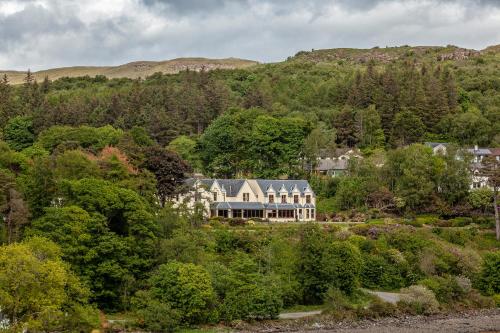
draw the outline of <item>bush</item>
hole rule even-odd
[[[470,217],[457,217],[455,218],[450,220],[453,227],[463,227],[471,224],[472,222],[473,224],[473,219]]]
[[[409,312],[413,314],[427,314],[425,315],[436,313],[439,311],[439,304],[433,292],[425,287],[418,285],[414,285],[407,288],[401,290],[401,296],[400,300],[398,304],[403,310]]]
[[[474,237],[477,232],[477,229],[466,229],[468,230],[460,229],[452,229],[432,228],[432,232],[440,237],[445,240],[451,243],[463,246]]]
[[[374,297],[367,309],[361,309],[358,314],[359,317],[368,318],[376,318],[393,316],[398,313],[398,309],[396,305],[388,302],[384,301],[378,297]]]
[[[326,307],[326,311],[329,312],[344,311],[349,310],[353,310],[354,306],[350,302],[347,296],[343,292],[336,288],[330,288],[325,295],[324,299],[324,303]]]
[[[465,278],[461,278],[461,284],[459,284],[457,279],[453,276],[440,277],[436,277],[428,278],[421,281],[420,284],[426,287],[431,290],[435,295],[437,300],[441,303],[449,303],[453,301],[460,301],[466,294],[466,288],[470,289],[470,282],[468,287]]]
[[[235,290],[230,291],[226,296],[221,312],[221,316],[224,320],[229,321],[240,319],[246,320],[251,319],[256,319],[260,320],[265,319],[277,319],[283,306],[281,294],[278,287],[252,284],[247,284]]]
[[[483,263],[480,271],[479,276],[477,283],[477,288],[487,295],[492,295],[500,293],[500,251],[493,252],[487,253],[484,257]]]
[[[371,289],[377,289],[392,290],[401,288],[405,284],[404,273],[398,264],[389,262],[386,258],[380,255],[367,254],[363,256],[363,266],[361,272],[361,280],[363,287]]]
[[[344,242],[336,241],[326,248],[321,262],[325,275],[326,281],[330,281],[331,285],[339,289],[347,294],[351,294],[357,286],[362,265],[362,260],[358,248],[348,242]]]
[[[247,221],[241,218],[232,218],[228,219],[229,226],[241,226],[246,225]]]
[[[156,299],[154,299],[150,293],[145,291],[139,291],[132,300],[132,304],[135,310],[135,313],[137,317],[137,326],[152,332],[174,332],[179,325],[181,317],[178,311],[172,309],[170,304],[162,302]]]
[[[204,268],[200,266],[192,264],[186,264],[173,261],[159,266],[158,270],[150,279],[152,297],[159,301],[170,305],[175,310],[179,311],[182,323],[193,324],[205,323],[214,320],[215,295],[210,276]]]

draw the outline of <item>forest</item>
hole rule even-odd
[[[325,314],[339,318],[372,318],[402,314],[429,314],[468,308],[486,308],[500,305],[500,244],[495,238],[493,192],[489,187],[470,191],[470,160],[462,148],[471,146],[496,147],[500,146],[500,54],[497,47],[463,57],[460,49],[452,46],[437,48],[376,48],[369,50],[342,49],[301,52],[283,62],[233,70],[189,71],[166,75],[159,73],[143,79],[108,79],[102,76],[35,81],[29,70],[23,85],[11,85],[7,76],[0,81],[0,209],[3,219],[0,229],[0,332],[88,331],[97,327],[103,314],[127,314],[127,328],[160,333],[199,325],[275,319],[285,309],[320,306]],[[206,220],[201,211],[171,206],[168,199],[184,190],[184,179],[194,173],[223,178],[308,178],[318,197],[318,217],[339,223],[274,225],[261,221]],[[308,171],[321,152],[343,147],[359,148],[364,158],[350,162],[348,174],[334,178],[316,177]],[[365,289],[397,291],[403,296],[397,305],[387,304],[366,293]],[[425,141],[449,142],[448,154],[434,154]],[[498,163],[492,161],[488,173],[499,187]]]

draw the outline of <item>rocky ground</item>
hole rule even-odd
[[[335,322],[334,320],[321,316],[296,320],[266,322],[239,328],[237,330],[243,332],[260,332],[264,333],[285,332],[310,332],[312,331],[324,333],[389,333],[393,332],[412,333],[428,332],[437,333],[458,332],[467,333],[471,332],[492,333],[496,332],[500,333],[500,309],[493,309],[489,310],[481,310],[430,316],[407,316],[395,318],[384,318],[375,320],[347,321]]]

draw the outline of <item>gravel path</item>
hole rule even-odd
[[[364,290],[369,293],[377,296],[384,301],[389,303],[396,304],[400,299],[400,295],[399,293],[385,292],[378,291]]]
[[[321,310],[317,310],[315,311],[297,312],[283,313],[279,315],[279,319],[298,319],[307,317],[321,314],[322,311]]]

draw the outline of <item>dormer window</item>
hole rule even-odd
[[[217,192],[213,192],[213,200],[215,203],[218,199],[218,193]]]
[[[294,204],[298,204],[299,202],[299,195],[294,195]]]
[[[268,199],[269,197],[269,203],[274,203],[274,195],[269,195]]]
[[[287,201],[287,195],[281,195],[281,203],[286,203]]]
[[[311,195],[306,195],[306,203],[310,204],[311,202]]]

